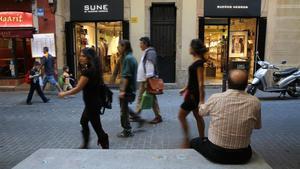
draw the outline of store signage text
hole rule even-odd
[[[8,38],[17,37],[15,38],[22,37],[31,38],[32,36],[33,31],[29,29],[30,30],[25,30],[21,29],[19,30],[0,30],[0,38]]]
[[[71,21],[115,21],[120,20],[120,21],[124,19],[124,0],[72,0],[71,2],[70,0],[71,17]]]
[[[218,9],[247,9],[250,7],[246,6],[235,6],[227,5],[229,6],[224,5],[222,6],[217,6]]]
[[[31,27],[33,26],[32,13],[22,12],[0,12],[0,27]]]
[[[108,7],[108,5],[106,4],[104,5],[84,5],[84,12],[87,13],[96,13],[109,12]]]
[[[205,0],[204,3],[204,12],[205,16],[218,17],[218,16],[227,17],[259,17],[261,12],[261,0]]]

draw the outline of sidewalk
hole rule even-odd
[[[51,99],[50,103],[45,104],[36,96],[34,96],[33,105],[29,106],[24,103],[28,92],[22,91],[16,92],[0,92],[0,117],[1,121],[0,126],[0,169],[7,169],[12,167],[27,157],[40,148],[56,148],[73,149],[78,147],[81,142],[80,126],[79,122],[83,107],[83,103],[80,94],[74,98],[62,99],[58,99],[55,92],[46,93]],[[264,157],[265,160],[275,169],[296,169],[300,168],[300,146],[299,142],[300,138],[300,132],[299,123],[300,115],[299,111],[300,107],[300,100],[290,99],[288,98],[284,100],[277,99],[278,94],[266,94],[258,93],[262,100],[262,110],[263,128],[253,133],[252,145],[254,150]],[[165,94],[158,97],[164,122],[157,125],[146,124],[143,128],[137,129],[136,123],[131,125],[135,128],[135,135],[133,138],[123,139],[117,138],[116,134],[121,131],[120,122],[119,107],[117,97],[117,91],[115,91],[114,98],[113,110],[108,110],[105,115],[101,117],[104,128],[110,135],[110,143],[112,149],[174,149],[179,148],[182,136],[180,127],[177,118],[178,109],[183,99],[178,94],[178,90],[166,90]],[[189,118],[192,136],[197,137],[196,125],[192,115]],[[91,149],[97,149],[95,132],[91,129]],[[152,119],[154,115],[150,110],[142,112],[142,116],[148,120]],[[207,97],[214,93],[219,92],[219,89],[206,89],[206,95]]]

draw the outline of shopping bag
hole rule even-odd
[[[62,74],[60,77],[59,75],[58,82],[59,85],[62,89],[64,85],[64,76]]]
[[[151,94],[149,94],[146,90],[143,94],[141,102],[141,108],[144,109],[152,109],[153,105],[153,97],[155,97]]]
[[[163,94],[164,87],[164,83],[162,79],[155,77],[153,78],[149,78],[147,81],[147,92],[151,94],[158,95]]]

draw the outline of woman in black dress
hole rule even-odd
[[[203,65],[205,61],[204,55],[208,50],[200,39],[195,39],[191,41],[190,49],[190,53],[193,57],[194,62],[190,66],[188,71],[189,73],[188,82],[187,86],[180,91],[180,95],[184,95],[184,100],[179,111],[178,117],[184,132],[184,139],[183,143],[182,148],[189,148],[189,135],[188,126],[186,118],[191,111],[192,111],[197,122],[198,130],[200,137],[204,137],[204,124],[203,120],[198,113],[198,105],[204,103],[205,94],[204,91],[204,67]]]
[[[90,135],[88,123],[90,121],[98,137],[98,142],[96,143],[104,149],[109,149],[109,144],[108,135],[104,131],[100,119],[100,114],[99,114],[101,106],[101,102],[99,99],[100,91],[100,87],[103,82],[103,76],[102,71],[100,67],[100,61],[97,56],[95,50],[91,48],[86,48],[82,50],[81,55],[79,59],[79,65],[81,73],[81,76],[78,83],[76,87],[69,91],[59,93],[59,97],[63,98],[64,97],[69,95],[73,95],[83,90],[83,99],[85,106],[80,122],[82,127],[83,143],[80,148],[84,149],[88,149],[89,137]]]

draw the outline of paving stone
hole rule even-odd
[[[17,164],[39,149],[44,148],[52,148],[75,149],[81,144],[81,128],[79,122],[83,107],[81,93],[74,98],[62,99],[58,99],[55,94],[47,93],[47,96],[51,98],[51,102],[46,104],[42,103],[39,97],[34,96],[33,101],[33,105],[29,106],[24,103],[28,92],[0,92],[0,169],[9,169]],[[300,169],[300,129],[299,125],[300,113],[300,100],[287,97],[286,99],[278,99],[278,94],[258,93],[259,98],[262,100],[262,112],[263,128],[254,132],[251,143],[254,150],[260,155],[275,169]],[[175,149],[180,147],[182,135],[181,129],[177,119],[178,108],[182,101],[177,90],[168,90],[165,94],[158,97],[164,122],[157,125],[147,124],[141,129],[136,129],[136,124],[131,125],[138,131],[133,138],[125,139],[116,138],[116,134],[122,130],[120,123],[120,111],[117,99],[117,93],[115,90],[113,109],[107,111],[105,115],[101,117],[104,129],[109,133],[110,139],[110,144],[112,149],[120,149],[139,148],[152,149],[156,148],[161,149]],[[191,134],[193,137],[197,136],[196,124],[191,114],[188,118],[191,130]],[[97,139],[95,134],[91,127],[91,138],[90,147],[93,149],[100,149],[96,144]],[[142,116],[148,120],[150,120],[155,116],[151,110],[142,111]],[[208,98],[212,93],[221,91],[217,89],[209,89],[205,91]],[[208,117],[204,120],[208,122]],[[133,109],[135,104],[132,105]]]

